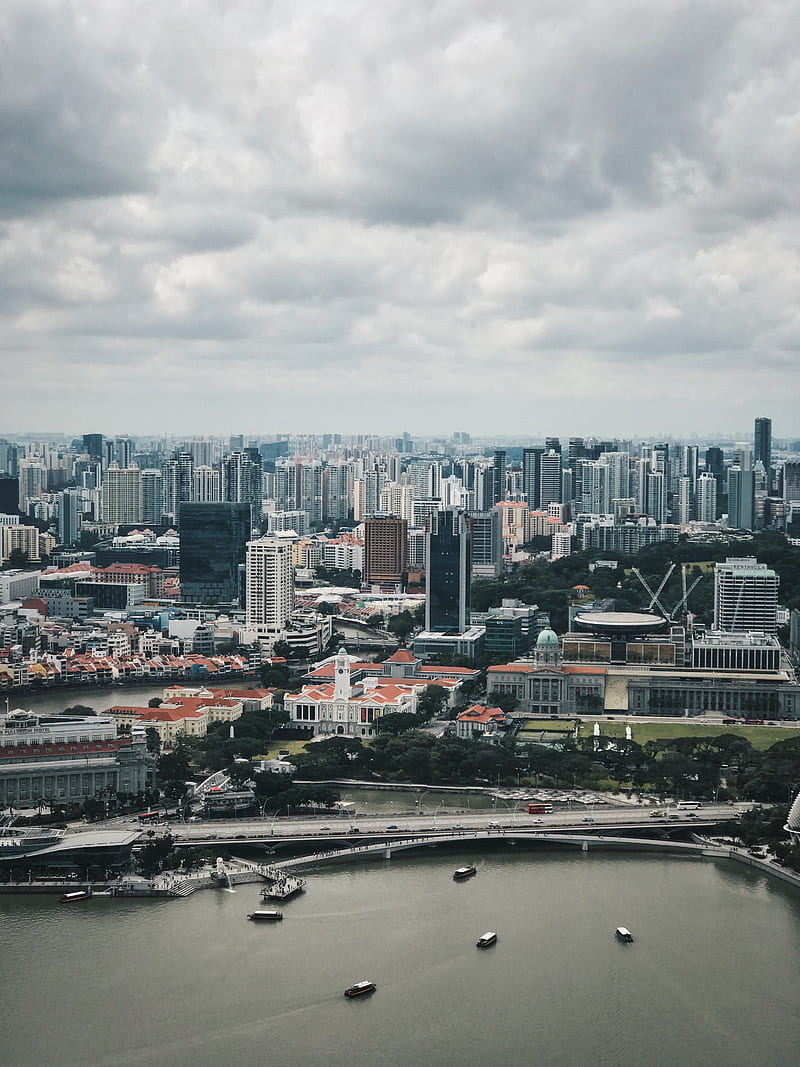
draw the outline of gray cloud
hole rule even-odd
[[[800,152],[800,69],[793,54],[800,14],[791,0],[697,0],[530,2],[343,0],[328,4],[195,3],[189,8],[154,2],[8,0],[0,12],[0,220],[0,364],[18,428],[65,423],[65,396],[75,428],[102,424],[122,396],[131,432],[308,428],[433,431],[678,433],[748,425],[755,406],[776,418],[776,433],[796,434],[799,325],[797,165]]]

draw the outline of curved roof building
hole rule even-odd
[[[785,829],[797,838],[800,838],[800,792],[796,797],[790,809]]]
[[[667,626],[667,619],[661,616],[641,612],[581,612],[574,616],[573,625],[576,630],[605,636],[624,638],[642,637],[661,630]]]

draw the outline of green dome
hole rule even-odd
[[[544,628],[539,634],[536,643],[536,648],[549,648],[558,647],[559,641],[555,632],[549,628]]]

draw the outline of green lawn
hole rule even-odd
[[[264,754],[259,755],[256,759],[268,759],[277,758],[279,751],[288,750],[290,754],[290,760],[293,754],[305,751],[305,747],[308,741],[302,740],[281,740],[271,744]]]
[[[542,731],[555,732],[568,732],[572,733],[574,730],[574,720],[556,719],[551,719],[534,719],[526,720],[519,731],[520,733],[533,732],[538,733]]]
[[[633,741],[644,746],[649,740],[705,736],[718,736],[722,734],[731,733],[745,737],[756,749],[763,750],[778,742],[792,738],[800,738],[800,729],[762,726],[721,726],[696,723],[683,723],[667,722],[662,724],[650,722],[642,723],[614,722],[600,722],[601,732],[608,736],[624,737],[626,724],[631,726]],[[593,736],[593,724],[585,722],[581,726],[580,737],[585,738]]]

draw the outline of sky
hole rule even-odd
[[[653,436],[736,432],[769,415],[777,436],[800,436],[800,52],[800,7],[795,0],[303,0],[2,0],[0,21],[0,434],[34,431],[170,434],[326,432]]]

